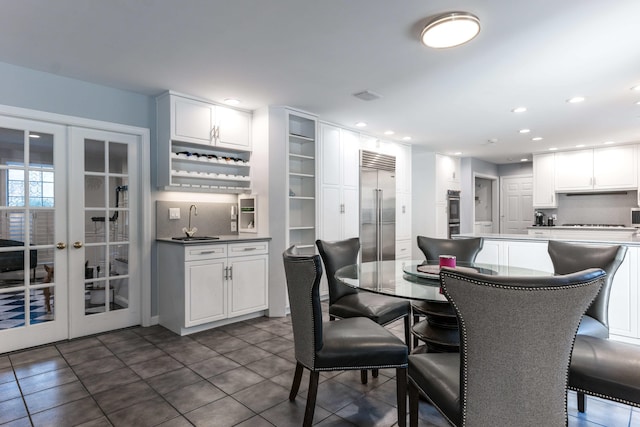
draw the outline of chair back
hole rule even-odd
[[[319,292],[319,286],[322,273],[321,261],[319,255],[299,255],[293,245],[283,253],[283,259],[289,299],[294,340],[295,357],[301,364],[310,369],[314,368],[315,355],[323,346],[322,313]]]
[[[443,291],[454,307],[460,326],[460,388],[462,425],[470,426],[545,425],[567,425],[566,393],[571,352],[582,314],[597,294],[605,279],[605,272],[599,269],[591,269],[563,276],[525,277],[490,276],[477,273],[464,273],[445,267],[439,275]]]
[[[360,243],[359,238],[351,238],[345,240],[332,242],[320,240],[316,241],[317,248],[325,266],[329,293],[329,303],[333,304],[343,296],[357,293],[357,290],[341,283],[335,278],[336,271],[341,268],[348,265],[356,264],[360,247]]]
[[[607,278],[597,297],[585,313],[599,321],[608,329],[608,308],[611,288],[615,274],[625,257],[628,247],[619,245],[605,246],[589,246],[550,240],[548,244],[548,252],[554,267],[554,273],[559,274],[567,274],[590,268],[600,268],[606,272]]]
[[[423,253],[427,260],[438,260],[440,255],[452,255],[456,256],[457,261],[464,262],[474,262],[477,255],[483,247],[483,238],[446,239],[433,238],[422,236],[417,236],[417,243],[419,248]]]

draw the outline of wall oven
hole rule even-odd
[[[447,204],[448,226],[448,236],[450,239],[453,234],[460,234],[460,191],[454,190],[447,190]]]

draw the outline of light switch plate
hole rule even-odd
[[[171,220],[175,220],[180,219],[180,208],[169,208],[169,219]]]
[[[231,223],[231,231],[233,232],[237,231],[237,222],[233,221]]]

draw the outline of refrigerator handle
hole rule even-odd
[[[376,213],[377,211],[376,228],[377,261],[383,260],[382,259],[382,211],[383,189],[377,189],[377,206]]]

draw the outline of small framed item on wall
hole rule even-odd
[[[241,233],[245,232],[254,233],[258,233],[257,214],[257,196],[256,194],[238,196],[239,211],[238,228]]]

